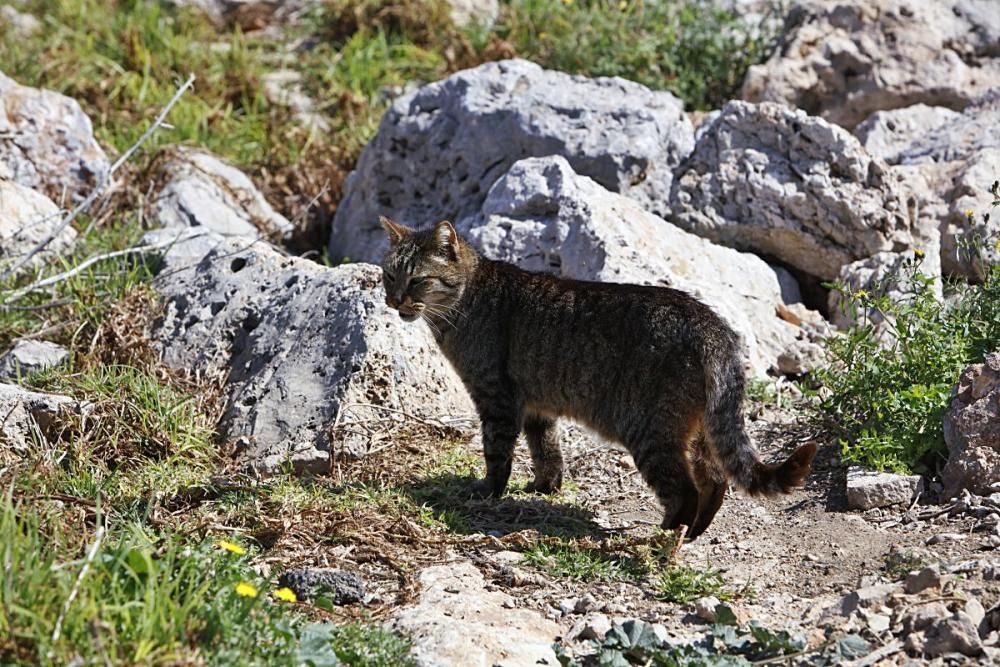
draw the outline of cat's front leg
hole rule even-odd
[[[485,479],[473,483],[468,491],[473,498],[499,497],[504,493],[511,473],[514,449],[517,437],[520,430],[515,410],[506,411],[494,409],[481,414],[482,437],[487,471]]]

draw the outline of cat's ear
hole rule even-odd
[[[458,247],[459,243],[457,233],[452,224],[448,221],[440,221],[435,227],[434,233],[437,245],[441,252],[450,259],[455,260],[458,256]]]
[[[381,225],[385,230],[389,236],[392,245],[397,244],[413,231],[406,226],[396,223],[385,216],[379,216],[379,221]]]

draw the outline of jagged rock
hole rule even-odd
[[[797,107],[848,128],[856,126],[874,112],[922,103],[960,110],[985,90],[1000,84],[1000,15],[993,0],[952,0],[937,2],[905,2],[898,0],[806,0],[797,4],[788,14],[780,46],[766,63],[749,68],[741,93],[745,100],[779,102]]]
[[[595,613],[577,622],[570,631],[566,637],[570,640],[582,641],[589,640],[595,640],[600,641],[612,627],[611,619],[605,614],[601,613]]]
[[[929,657],[937,657],[947,653],[957,652],[967,656],[977,656],[983,653],[983,645],[975,625],[965,612],[956,612],[949,617],[939,621],[927,630],[924,651]]]
[[[995,129],[1000,123],[1000,89],[996,89],[976,100],[961,113],[937,111],[932,113],[921,107],[902,109],[877,114],[857,130],[868,150],[894,164],[893,171],[906,182],[917,201],[920,228],[938,227],[941,235],[941,265],[944,274],[982,279],[986,264],[1000,264],[1000,250],[995,244],[1000,235],[1000,216],[984,221],[983,214],[991,211],[994,198],[989,189],[1000,173],[1000,137]],[[890,126],[896,129],[892,139],[880,139]],[[914,119],[924,119],[925,126],[916,125]]]
[[[949,454],[948,460],[942,472],[945,498],[955,496],[965,489],[978,494],[988,495],[992,492],[991,485],[1000,479],[1000,351],[987,356],[985,363],[971,365],[964,370],[954,391],[950,407],[944,418],[944,435]]]
[[[905,193],[883,162],[872,158],[850,133],[819,118],[775,104],[756,105],[730,101],[701,136],[691,156],[675,172],[669,220],[684,229],[723,244],[772,256],[810,275],[826,280],[836,279],[842,266],[882,251],[898,251],[911,246],[911,219]]]
[[[694,602],[695,615],[701,619],[711,623],[715,622],[716,618],[716,608],[721,602],[716,596],[708,596],[700,598]]]
[[[677,98],[619,78],[589,78],[550,71],[522,59],[490,63],[464,71],[396,99],[383,118],[377,135],[364,149],[356,167],[345,183],[345,197],[336,210],[330,245],[331,257],[378,262],[386,246],[385,235],[378,224],[378,215],[386,215],[420,228],[446,218],[453,220],[478,213],[492,184],[515,162],[525,157],[563,155],[577,173],[590,177],[609,190],[626,194],[653,212],[666,212],[674,167],[693,149],[693,130]]]
[[[863,587],[849,593],[843,597],[840,603],[840,613],[844,616],[849,616],[859,609],[880,608],[894,594],[898,592],[898,587],[893,584],[876,584]]]
[[[4,415],[0,422],[0,461],[8,461],[11,454],[22,454],[35,447],[58,439],[65,418],[70,415],[81,415],[89,409],[88,405],[66,396],[31,391],[17,385],[0,383],[0,415]]]
[[[18,262],[39,243],[53,232],[62,220],[61,211],[48,197],[16,182],[4,180],[0,176],[0,272]],[[63,252],[72,246],[78,236],[71,227],[67,227],[41,252],[34,256],[26,266],[32,267],[42,264],[54,255]],[[3,149],[0,143],[0,163],[3,159]]]
[[[933,279],[929,291],[940,301],[942,297],[939,233],[932,229],[929,241],[921,243],[921,247],[902,252],[882,252],[844,266],[840,272],[839,282],[853,294],[866,291],[871,297],[888,296],[894,303],[906,303],[927,289],[918,274]],[[846,329],[857,322],[856,314],[865,317],[867,322],[877,327],[883,323],[885,315],[880,309],[870,309],[867,314],[849,312],[839,291],[831,290],[828,301],[832,321],[837,328]]]
[[[293,229],[292,223],[276,212],[244,173],[211,154],[203,151],[183,148],[174,150],[164,162],[162,169],[166,181],[153,204],[156,217],[160,225],[167,228],[182,227],[204,228],[225,237],[238,237],[249,240],[261,237],[277,240],[289,237]]]
[[[872,156],[882,159],[891,164],[899,163],[902,154],[909,151],[915,140],[963,115],[945,107],[932,107],[922,103],[900,109],[876,112],[853,131],[864,147]]]
[[[545,271],[576,279],[670,286],[693,294],[717,310],[743,338],[748,366],[758,374],[779,366],[779,356],[797,360],[802,369],[809,369],[823,358],[818,341],[823,334],[808,323],[794,324],[778,315],[783,304],[776,274],[758,257],[718,246],[685,232],[642,209],[634,200],[608,191],[599,184],[576,173],[562,157],[529,158],[518,162],[493,186],[479,214],[459,221],[458,228],[489,257],[513,262],[528,270]]]
[[[875,472],[859,466],[853,466],[848,469],[847,478],[847,496],[848,506],[852,509],[866,510],[879,507],[910,503],[920,488],[922,478],[918,475],[910,476]]]
[[[362,601],[365,597],[364,582],[357,573],[342,570],[326,568],[301,568],[284,571],[279,577],[278,582],[279,587],[286,587],[292,590],[299,600],[310,600],[318,596],[327,596],[335,605],[344,605]]]
[[[919,605],[910,608],[902,619],[902,623],[903,634],[907,635],[912,633],[924,631],[938,621],[948,617],[951,613],[948,608],[943,602],[937,601]]]
[[[28,339],[16,342],[14,346],[0,357],[0,379],[13,378],[47,369],[61,364],[69,358],[69,351],[62,346],[48,341],[32,340]]]
[[[463,667],[467,665],[492,665],[506,667],[541,664],[555,665],[559,663],[550,645],[563,633],[559,626],[534,611],[522,608],[512,608],[513,599],[504,592],[486,590],[483,576],[469,561],[460,562],[426,568],[420,574],[421,591],[419,603],[397,613],[391,623],[393,629],[409,637],[413,643],[412,655],[421,667]]]
[[[65,195],[72,199],[88,193],[110,171],[110,164],[104,152],[94,138],[90,120],[75,100],[51,91],[22,86],[0,72],[0,181],[7,180],[41,191],[58,202]]]
[[[241,459],[260,472],[272,472],[289,461],[297,470],[327,470],[330,459],[331,438],[341,454],[364,455],[368,442],[330,433],[339,413],[341,430],[354,423],[386,418],[386,413],[366,406],[373,404],[427,417],[473,412],[470,401],[423,323],[406,324],[385,305],[379,268],[358,263],[329,269],[303,259],[285,257],[262,241],[251,245],[224,240],[197,261],[187,242],[201,249],[202,238],[182,240],[165,251],[161,272],[152,284],[164,300],[164,314],[153,335],[165,362],[173,367],[226,378],[226,405],[218,428],[223,438],[242,447]]]

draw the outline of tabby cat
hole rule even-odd
[[[707,306],[684,292],[668,288],[578,281],[525,271],[513,265],[483,257],[461,239],[448,221],[418,232],[383,217],[380,222],[390,236],[390,247],[382,263],[386,301],[406,321],[424,319],[469,392],[480,415],[487,474],[470,489],[476,497],[501,496],[508,484],[516,439],[523,430],[533,460],[534,480],[529,488],[543,494],[560,490],[563,465],[555,418],[569,417],[624,445],[665,509],[663,528],[687,527],[690,539],[706,530],[723,502],[728,478],[751,494],[782,494],[803,483],[816,451],[815,443],[802,444],[784,463],[762,464],[743,427],[744,375],[738,337],[726,323]]]

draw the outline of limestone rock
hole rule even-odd
[[[421,667],[463,667],[467,665],[492,665],[506,667],[543,664],[559,665],[551,645],[563,633],[559,626],[534,611],[522,608],[513,608],[513,600],[507,593],[486,590],[483,576],[469,560],[426,568],[420,574],[421,592],[418,604],[398,612],[390,626],[413,641],[412,653]]]
[[[777,314],[783,300],[776,273],[760,258],[709,243],[650,214],[629,198],[608,191],[591,179],[577,174],[562,157],[528,158],[515,164],[493,187],[479,214],[459,221],[458,228],[489,257],[511,262],[529,270],[544,271],[575,279],[667,286],[687,291],[711,306],[743,337],[748,366],[758,375],[777,365],[780,355],[798,358],[805,369],[820,361],[823,353],[817,342],[821,334],[808,323],[793,324]]]
[[[47,369],[61,364],[69,358],[69,351],[60,345],[46,341],[34,340],[19,340],[10,350],[0,356],[0,379],[13,378]]]
[[[948,460],[942,472],[945,498],[955,496],[964,488],[974,493],[988,495],[992,493],[991,485],[1000,480],[1000,351],[987,356],[985,363],[974,364],[965,369],[954,392],[950,407],[944,418],[944,435],[949,454]]]
[[[904,585],[904,589],[907,594],[917,594],[931,588],[940,588],[942,583],[942,577],[939,565],[932,565],[910,573],[906,578]]]
[[[922,103],[900,109],[876,112],[853,131],[866,150],[873,156],[894,164],[899,162],[902,154],[910,150],[912,145],[917,138],[934,132],[942,126],[961,117],[960,113],[944,107],[932,107]]]
[[[918,475],[911,476],[874,472],[856,465],[848,469],[847,480],[847,494],[848,506],[852,509],[866,510],[879,507],[910,503],[920,488],[922,478]]]
[[[753,102],[772,101],[798,107],[844,127],[853,128],[874,112],[921,103],[960,110],[989,87],[1000,86],[1000,15],[993,0],[951,0],[936,2],[908,2],[904,0],[803,0],[789,12],[779,47],[766,63],[751,67],[743,84],[742,98]]]
[[[0,462],[9,462],[11,456],[25,453],[35,447],[55,441],[59,435],[63,419],[70,414],[79,415],[84,413],[89,406],[66,396],[36,392],[25,389],[17,385],[0,383],[0,412],[4,417],[0,422]]]
[[[0,27],[5,27],[7,36],[11,38],[29,38],[35,34],[42,28],[42,24],[37,17],[31,14],[19,11],[14,7],[10,5],[0,6]]]
[[[493,25],[499,16],[500,11],[499,0],[447,0],[450,16],[456,26],[462,27],[475,25],[487,29]]]
[[[377,218],[383,214],[420,228],[444,219],[454,220],[478,213],[492,184],[519,159],[536,156],[563,155],[577,173],[590,177],[611,191],[626,194],[651,211],[665,213],[675,166],[693,149],[693,129],[676,97],[618,78],[589,78],[550,71],[522,59],[490,63],[461,72],[396,99],[383,118],[377,135],[364,149],[356,167],[345,183],[345,197],[336,210],[330,246],[331,257],[379,262],[387,244]]]
[[[288,107],[296,121],[306,127],[313,128],[324,132],[330,129],[330,122],[323,114],[318,112],[314,101],[305,91],[303,84],[303,77],[300,72],[289,69],[269,71],[261,76],[261,84],[265,96],[270,103]]]
[[[983,643],[979,636],[976,626],[965,612],[956,612],[949,617],[939,621],[928,630],[924,650],[930,658],[937,657],[943,654],[956,652],[968,656],[977,656],[983,653]]]
[[[7,180],[45,193],[58,202],[65,193],[69,201],[89,193],[109,171],[110,163],[93,136],[91,121],[75,100],[51,91],[22,86],[0,72],[0,181]]]
[[[287,238],[293,230],[292,223],[276,212],[246,175],[210,153],[191,149],[175,149],[161,167],[167,181],[152,205],[158,221],[162,227],[192,227],[210,230],[224,237],[239,237],[250,240],[262,237],[276,240]]]
[[[61,211],[48,197],[18,183],[0,178],[0,271],[15,264],[57,228],[62,218]],[[53,256],[70,248],[76,240],[77,234],[71,227],[67,227],[41,252],[28,263],[27,267],[38,267]],[[0,162],[2,158],[2,146],[0,146]]]
[[[843,265],[882,251],[909,248],[911,221],[905,194],[882,160],[873,159],[851,134],[819,118],[775,104],[728,103],[701,136],[692,154],[675,173],[669,220],[691,232],[732,247],[767,254],[812,276],[827,280],[835,279]]]
[[[856,130],[867,149],[897,165],[891,168],[912,193],[919,210],[918,228],[936,227],[940,230],[942,271],[946,275],[982,278],[986,264],[1000,264],[1000,251],[995,244],[1000,235],[1000,217],[994,216],[987,222],[982,215],[992,210],[993,195],[988,191],[1000,173],[1000,135],[994,130],[1000,123],[1000,87],[977,99],[961,113],[950,112],[933,115],[919,107],[878,113]],[[881,138],[888,134],[880,128],[896,128],[891,140]],[[968,210],[974,214],[970,220]]]
[[[386,417],[386,413],[358,404],[384,406],[427,417],[472,413],[471,402],[423,322],[407,324],[385,306],[379,268],[361,263],[328,269],[306,260],[284,256],[264,243],[221,242],[198,261],[184,245],[205,240],[182,241],[165,251],[162,269],[153,284],[164,300],[164,315],[154,335],[167,365],[211,376],[217,374],[225,377],[227,399],[219,430],[224,439],[242,446],[241,459],[260,472],[271,472],[289,461],[297,470],[327,470],[333,445],[339,454],[363,455],[368,442],[344,441],[342,433],[330,434],[339,411],[343,428],[351,421]]]

